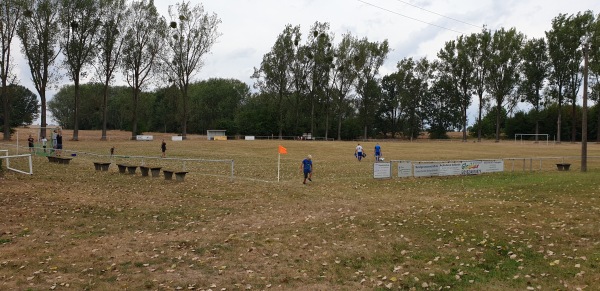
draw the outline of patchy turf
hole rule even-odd
[[[597,180],[600,169],[597,159],[589,160],[589,173],[580,173],[578,159],[570,158],[572,169],[568,172],[557,172],[552,160],[544,160],[540,170],[529,171],[530,160],[507,163],[505,173],[479,176],[376,180],[372,178],[372,142],[361,142],[370,156],[360,164],[353,157],[355,142],[265,141],[208,141],[198,136],[182,142],[171,142],[168,135],[156,134],[153,142],[127,141],[127,132],[110,132],[111,142],[98,141],[99,132],[82,131],[78,142],[65,140],[65,154],[77,153],[70,165],[50,164],[44,156],[35,156],[33,177],[4,171],[0,184],[0,289],[9,290],[170,290],[261,290],[265,289],[324,290],[450,289],[457,290],[563,290],[592,289],[599,285],[600,191]],[[413,142],[380,142],[386,160],[439,160],[518,157],[517,158],[579,156],[580,145],[565,143],[558,145],[501,143]],[[95,172],[92,161],[111,158],[92,155],[107,155],[111,146],[116,146],[116,162],[143,163],[190,170],[184,182],[145,177],[119,174],[114,164],[108,172]],[[160,139],[167,138],[167,156],[208,160],[234,160],[235,178],[230,180],[230,164],[199,161],[182,162],[160,159]],[[301,184],[300,161],[308,154],[312,154],[315,165],[314,181],[307,186]],[[277,182],[277,147],[281,143],[290,153],[282,156],[281,181]],[[589,144],[589,156],[600,156],[600,145]],[[537,169],[539,161],[530,163]]]

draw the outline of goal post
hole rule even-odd
[[[539,141],[539,138],[537,137],[545,137],[546,143],[547,144],[549,144],[549,134],[536,134],[520,133],[516,133],[515,136],[515,143],[517,143],[517,141],[523,142],[523,139],[525,136],[526,140],[525,138],[526,142],[528,137],[533,137],[537,138],[533,141]]]
[[[0,161],[5,161],[7,169],[18,173],[30,175],[33,175],[32,156],[31,154],[12,155],[8,155],[8,150],[0,150]],[[12,167],[11,166],[11,158],[14,159],[18,159],[16,160],[12,160],[14,161],[21,167],[26,167],[20,160],[19,158],[25,158],[26,156],[27,160],[28,171],[23,170]],[[1,162],[0,165],[1,167]]]

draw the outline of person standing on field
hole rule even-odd
[[[61,155],[63,147],[63,138],[62,131],[58,131],[56,137],[56,155],[59,156]]]
[[[46,137],[44,137],[41,139],[42,145],[42,147],[45,154],[46,152],[47,145],[47,141]]]
[[[312,172],[313,170],[312,157],[313,156],[309,155],[302,161],[300,168],[302,172],[303,170],[304,177],[303,184],[306,184],[306,181],[307,179],[312,182]]]
[[[363,147],[359,144],[358,144],[355,150],[355,155],[360,163],[361,159],[362,161],[363,155]]]
[[[30,134],[28,138],[28,143],[29,151],[33,153],[34,151],[34,139],[31,134]]]
[[[378,143],[375,145],[374,152],[375,160],[379,162],[382,155],[381,147]]]
[[[52,150],[53,148],[52,152],[54,152],[56,150],[57,144],[57,131],[58,130],[54,129],[51,136],[52,142]]]
[[[162,158],[165,158],[166,152],[166,143],[164,139],[162,141],[161,148],[162,154]]]

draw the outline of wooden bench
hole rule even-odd
[[[172,178],[174,171],[170,170],[163,170],[164,176],[166,181],[167,180],[172,180]]]
[[[160,175],[160,173],[161,167],[150,167],[150,169],[152,177],[159,177]]]
[[[185,175],[189,172],[183,171],[164,170],[163,171],[165,178],[165,180],[172,180],[173,174],[175,174],[177,182],[178,181],[184,181]]]
[[[49,161],[50,162],[62,164],[69,164],[72,158],[61,157],[53,156],[47,156],[47,157]]]
[[[185,171],[178,171],[180,172],[175,172],[177,182],[178,181],[184,181],[185,175],[189,172]]]
[[[569,171],[570,165],[572,164],[568,163],[557,163],[556,165],[558,170],[561,171]]]
[[[151,173],[152,177],[159,177],[161,167],[154,167],[144,166],[140,166],[140,168],[142,176],[149,176],[149,173]]]
[[[136,175],[135,174],[137,167],[138,166],[132,165],[128,165],[126,166],[127,168],[128,174],[132,175]]]
[[[142,176],[149,176],[149,170],[150,168],[146,166],[140,166],[140,169]]]
[[[111,163],[109,162],[93,162],[96,171],[108,171],[109,167]]]
[[[129,165],[123,164],[117,164],[119,171],[119,173],[125,174],[126,172],[127,166]]]

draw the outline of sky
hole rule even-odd
[[[310,27],[316,22],[328,22],[334,37],[334,45],[338,43],[344,33],[349,33],[358,38],[366,38],[373,43],[388,40],[391,51],[380,71],[382,76],[394,72],[396,64],[403,58],[411,57],[417,59],[424,57],[433,60],[445,43],[462,35],[480,32],[484,25],[492,31],[502,28],[515,28],[530,38],[544,37],[546,31],[551,30],[551,20],[561,13],[570,15],[590,10],[596,14],[600,13],[600,1],[595,0],[390,0],[213,0],[197,1],[191,0],[191,5],[202,4],[206,13],[215,13],[222,22],[218,29],[221,34],[210,53],[204,57],[204,65],[194,77],[198,81],[214,78],[232,78],[241,80],[251,87],[254,82],[250,77],[255,68],[259,67],[264,55],[269,52],[277,37],[284,29],[287,24],[299,25],[304,36],[309,35]],[[26,63],[17,52],[16,58],[20,83],[35,92]],[[168,19],[168,7],[182,0],[154,0],[159,12]],[[469,125],[475,120],[477,104],[475,99],[468,113]],[[65,76],[59,84],[70,84]],[[48,91],[49,99],[57,90]],[[125,83],[117,81],[116,85]],[[20,43],[17,48],[20,53]]]

